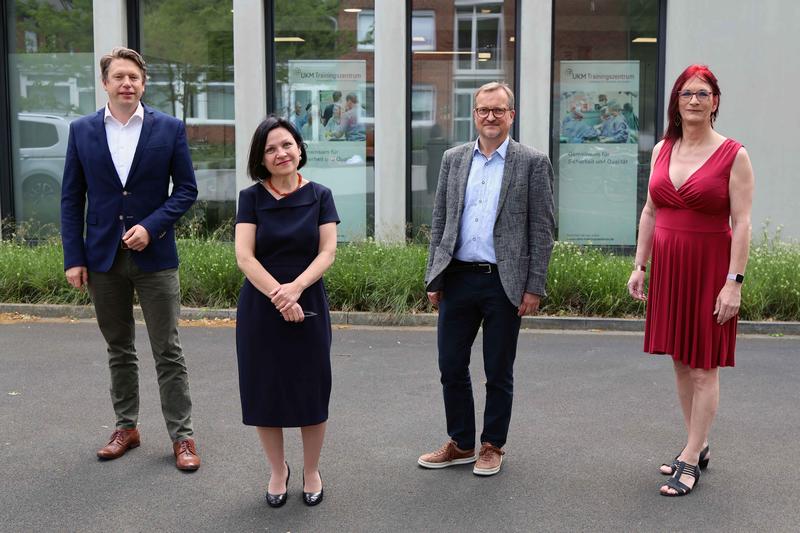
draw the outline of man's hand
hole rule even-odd
[[[427,292],[427,297],[429,301],[434,307],[438,307],[439,303],[441,300],[442,295],[442,291],[437,291],[433,292]]]
[[[122,239],[123,243],[129,248],[136,251],[141,251],[148,246],[150,240],[150,236],[147,230],[142,226],[137,224],[129,229],[123,236]]]
[[[69,284],[75,288],[85,290],[88,282],[88,269],[84,266],[76,266],[70,268],[65,271],[65,275]]]
[[[538,311],[540,303],[540,296],[532,293],[525,292],[523,295],[523,299],[522,302],[518,308],[518,316],[532,315]]]

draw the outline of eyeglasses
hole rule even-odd
[[[678,95],[682,101],[690,101],[694,95],[699,102],[706,102],[713,93],[709,92],[705,90],[701,90],[694,92],[686,90],[678,92]]]
[[[481,107],[479,108],[475,108],[474,110],[478,117],[483,118],[487,118],[490,113],[496,118],[501,118],[505,116],[506,112],[511,110],[507,108],[493,108]]]

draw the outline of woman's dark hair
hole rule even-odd
[[[717,108],[711,113],[711,122],[712,126],[717,117],[719,108],[719,101],[721,93],[716,76],[710,70],[706,65],[694,64],[686,68],[679,76],[676,80],[671,92],[669,102],[667,113],[667,127],[664,135],[664,139],[675,141],[682,137],[682,127],[678,105],[679,97],[678,93],[686,82],[692,78],[696,77],[710,85],[712,90],[712,95],[717,97]]]
[[[306,145],[303,141],[302,137],[294,125],[289,120],[272,115],[270,115],[258,125],[252,137],[247,166],[248,174],[253,180],[259,182],[269,178],[271,175],[263,163],[264,157],[264,151],[269,133],[273,130],[279,128],[286,129],[292,136],[299,147],[301,155],[298,170],[306,164],[307,160]]]

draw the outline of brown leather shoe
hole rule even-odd
[[[196,451],[195,441],[191,438],[173,442],[173,449],[176,460],[176,467],[181,470],[188,471],[195,471],[200,467],[201,461],[199,456]]]
[[[489,443],[484,442],[481,446],[478,459],[472,472],[477,475],[486,476],[494,475],[499,472],[502,464],[504,452],[499,448]]]
[[[108,442],[104,447],[97,451],[97,456],[102,459],[109,460],[118,458],[125,454],[128,449],[137,448],[140,444],[140,436],[137,428],[131,429],[117,429],[112,433]]]
[[[459,449],[454,441],[450,440],[444,444],[441,448],[433,452],[425,454],[419,457],[418,464],[425,468],[438,469],[460,464],[471,463],[475,461],[475,449],[463,450]]]

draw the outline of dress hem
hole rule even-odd
[[[694,369],[700,369],[709,370],[715,368],[723,368],[721,367],[734,368],[736,363],[728,364],[721,364],[707,367],[699,366],[692,366],[691,364],[683,363],[687,366]],[[680,357],[670,353],[662,351],[646,351],[642,352],[654,356],[659,355],[666,355],[670,356],[673,360],[683,362],[683,361]]]
[[[325,422],[328,420],[328,416],[325,416],[324,418],[318,421],[309,423],[299,424],[267,424],[252,422],[253,421],[242,420],[243,425],[254,427],[263,427],[286,428],[299,428],[317,425]]]

